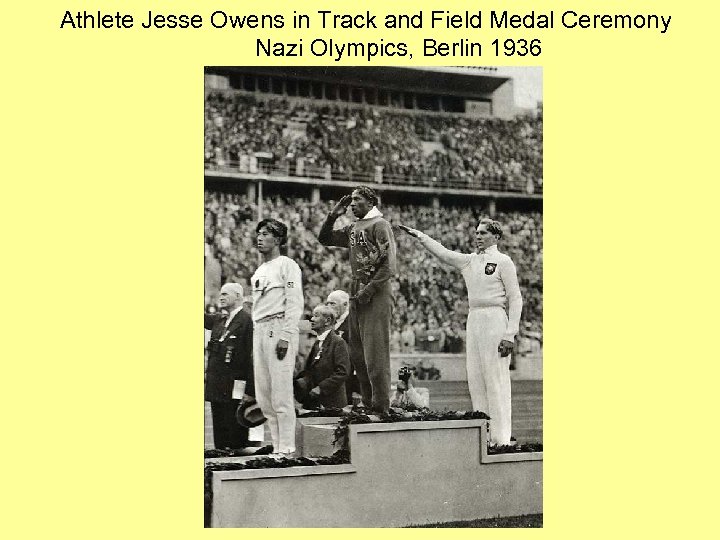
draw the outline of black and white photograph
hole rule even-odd
[[[204,71],[204,481],[205,528],[320,528],[487,527],[538,528],[543,526],[543,102],[542,67],[278,67],[207,66]]]

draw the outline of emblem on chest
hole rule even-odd
[[[494,274],[495,271],[497,266],[497,263],[487,263],[485,267],[485,273],[486,275],[490,275]]]
[[[367,241],[365,231],[357,231],[354,229],[350,231],[349,237],[350,245],[353,246],[357,245],[360,246],[367,246]]]

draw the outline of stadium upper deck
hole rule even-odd
[[[308,78],[311,68],[292,69],[292,74],[300,76],[263,75],[269,68],[258,68],[253,72],[233,71],[226,76],[208,73],[205,114],[205,150],[206,176],[238,178],[249,180],[265,178],[273,181],[338,185],[348,181],[372,184],[380,188],[458,194],[468,193],[539,199],[542,191],[542,114],[500,118],[481,114],[480,107],[464,112],[445,112],[444,100],[458,98],[448,93],[434,99],[418,92],[428,77],[428,71],[405,69],[404,91],[396,91],[386,87],[390,75],[387,70],[366,70],[374,76],[363,80],[365,87],[353,86],[351,77],[362,78],[362,70],[354,69],[344,78],[329,68],[322,68],[314,81]],[[475,97],[493,86],[502,85],[508,78],[482,75],[469,77],[481,80],[475,87]],[[465,81],[468,77],[461,69],[461,74],[450,71],[446,75]]]
[[[514,103],[513,78],[498,74],[491,69],[449,67],[445,68],[363,67],[269,67],[206,67],[206,90],[235,89],[293,97],[383,106],[401,109],[441,112],[456,112],[468,114],[509,118],[517,113]]]

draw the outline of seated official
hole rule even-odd
[[[304,370],[298,374],[294,381],[295,399],[306,408],[317,408],[321,405],[327,408],[342,408],[348,404],[345,387],[345,382],[350,372],[350,362],[346,342],[333,331],[336,320],[335,311],[326,304],[321,304],[314,309],[311,324],[312,328],[318,336],[308,355]]]

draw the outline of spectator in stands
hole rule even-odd
[[[208,166],[231,167],[241,172],[258,172],[256,153],[271,156],[268,161],[284,174],[291,173],[351,180],[359,174],[373,181],[378,180],[379,170],[383,182],[409,182],[421,185],[453,185],[467,188],[536,193],[542,189],[542,109],[535,115],[522,115],[511,119],[466,117],[433,113],[410,114],[400,110],[354,105],[332,106],[253,94],[212,92],[207,96],[205,106],[205,161]]]
[[[426,337],[426,351],[432,353],[442,352],[445,344],[445,333],[439,326],[437,320],[433,317],[431,317],[428,323],[428,327]]]
[[[401,352],[401,331],[396,327],[392,329],[390,337],[390,354],[396,354]]]
[[[407,324],[405,324],[401,333],[401,352],[406,354],[415,352],[415,333],[411,325]]]
[[[415,323],[414,330],[415,340],[418,350],[424,352],[428,352],[428,337],[427,324],[423,321],[419,321]]]
[[[251,295],[246,295],[243,299],[242,303],[243,309],[248,315],[252,316],[253,298]]]
[[[205,287],[205,306],[215,304],[217,291],[219,291],[221,286],[221,265],[215,257],[214,250],[211,246],[206,243],[205,246],[205,267],[204,271]]]
[[[450,353],[459,353],[463,352],[463,338],[461,335],[460,325],[455,322],[450,322],[448,321],[443,324],[443,329],[446,337],[443,352]]]

